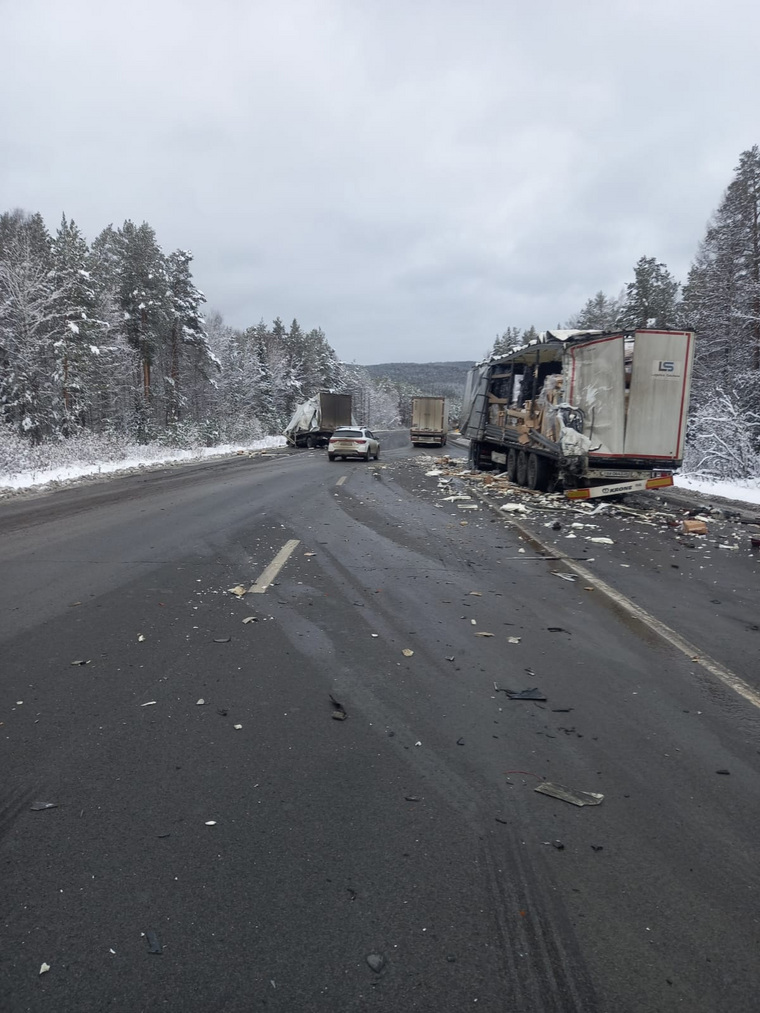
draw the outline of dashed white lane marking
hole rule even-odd
[[[760,694],[739,676],[706,654],[663,622],[636,604],[620,592],[600,579],[590,570],[568,557],[561,551],[546,544],[530,530],[511,518],[503,518],[512,526],[535,548],[560,560],[563,567],[575,573],[612,601],[629,616],[636,619],[732,690],[760,710]],[[481,494],[477,494],[487,505],[492,506]]]
[[[336,485],[336,486],[340,486],[344,484],[346,480],[347,476],[343,475],[337,480]]]
[[[264,593],[268,587],[279,573],[296,547],[300,544],[300,540],[290,539],[277,554],[272,561],[265,569],[254,584],[249,589],[249,593]]]

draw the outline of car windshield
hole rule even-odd
[[[349,438],[362,437],[364,434],[359,430],[355,430],[339,430],[334,433],[334,438]]]

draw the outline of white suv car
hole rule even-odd
[[[379,457],[379,443],[371,431],[364,427],[339,427],[334,432],[328,443],[328,459],[333,462],[337,457],[358,457],[368,461],[373,457],[376,461]]]

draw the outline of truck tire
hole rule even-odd
[[[328,453],[328,458],[330,462],[334,462],[336,460],[336,456],[337,455]]]
[[[471,469],[477,470],[479,466],[481,451],[481,443],[476,440],[471,440],[469,449],[468,460],[468,464]]]
[[[518,451],[517,464],[517,470],[516,474],[517,484],[524,487],[527,486],[528,480],[528,454],[523,450]]]
[[[507,474],[508,480],[512,483],[516,483],[517,477],[518,451],[514,448],[510,448],[507,454]]]
[[[316,437],[312,435],[308,435],[306,439],[306,445],[307,449],[314,449],[318,446],[318,441]]]
[[[534,453],[529,453],[527,463],[527,487],[532,490],[545,491],[548,487],[551,469],[550,464],[545,458]]]

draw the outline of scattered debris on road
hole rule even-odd
[[[71,661],[71,666],[83,666],[91,664],[91,660],[78,660]]]
[[[163,953],[163,947],[156,932],[152,930],[149,930],[144,934],[148,945],[148,953],[159,955]]]
[[[333,708],[332,718],[335,720],[343,721],[347,719],[348,715],[343,705],[330,693],[329,698]]]
[[[40,802],[35,802],[30,808],[31,811],[43,811],[54,808],[58,807],[58,803]]]
[[[604,795],[592,792],[579,791],[562,785],[555,784],[548,782],[543,782],[535,787],[534,791],[540,793],[565,801],[576,806],[597,805],[603,801]]]
[[[49,964],[45,962],[43,962],[40,967],[39,974],[40,975],[44,974],[50,971],[51,968]]]
[[[244,585],[239,584],[234,587],[228,589],[228,593],[232,594],[239,598],[241,598],[246,594],[248,589]]]
[[[366,961],[370,968],[376,973],[380,973],[384,967],[386,962],[385,958],[380,954],[372,953],[366,956]]]
[[[146,707],[156,705],[157,701],[153,700],[141,704],[140,706],[142,707]]]
[[[510,700],[547,701],[547,697],[536,687],[526,689],[518,691],[511,690],[499,687],[495,687],[496,691],[505,693]]]
[[[693,535],[707,535],[708,531],[707,524],[702,520],[683,520],[681,526],[681,533]]]
[[[139,634],[137,638],[138,642],[145,642],[146,638],[144,634]]]
[[[254,623],[258,621],[258,617],[256,616],[251,616],[244,618],[242,621],[243,624],[247,624]]]
[[[219,638],[214,638],[213,642],[221,644],[222,643],[228,643],[231,641],[231,637],[227,636],[229,637]]]
[[[406,648],[402,650],[402,652],[403,656],[407,657],[411,657],[414,655],[414,651],[410,649]]]

